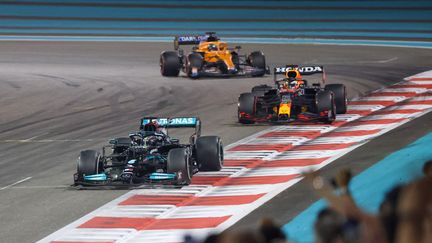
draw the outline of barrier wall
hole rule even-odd
[[[2,0],[0,4],[0,35],[104,36],[171,36],[181,34],[200,34],[206,31],[217,31],[220,35],[238,37],[265,37],[310,38],[377,39],[390,40],[388,39],[432,41],[432,1],[269,1],[195,1],[103,0],[24,0],[10,1]]]

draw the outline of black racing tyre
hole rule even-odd
[[[333,122],[336,118],[336,106],[334,100],[333,94],[331,91],[325,90],[326,91],[321,91],[317,93],[316,98],[317,113],[328,111],[328,116],[321,118],[322,121],[329,124]]]
[[[347,96],[346,89],[345,85],[341,84],[329,84],[325,86],[325,90],[329,90],[329,91],[333,92],[336,106],[336,113],[339,114],[345,114],[347,111]]]
[[[265,73],[266,67],[266,63],[264,54],[260,51],[253,51],[248,57],[248,61],[251,66],[257,68],[262,69],[262,72],[257,73],[254,75],[252,76],[263,76]]]
[[[86,175],[92,175],[97,174],[102,170],[102,166],[100,163],[100,155],[97,151],[93,150],[85,150],[80,152],[80,154],[79,158],[77,162],[77,172],[79,180],[83,180],[83,176]]]
[[[221,139],[217,136],[202,136],[197,139],[196,144],[196,150],[197,160],[199,167],[199,171],[217,171],[221,170],[223,163],[224,156],[223,145]]]
[[[180,58],[177,52],[173,51],[165,51],[161,53],[160,58],[160,69],[162,76],[170,77],[174,77],[179,75],[180,70],[181,66]]]
[[[268,91],[272,89],[274,89],[270,86],[265,84],[261,85],[254,86],[251,90],[251,92],[256,96],[262,96]]]
[[[235,52],[233,52],[231,53],[232,57],[232,61],[235,66],[235,67],[238,71],[240,68],[240,60],[238,54]]]
[[[201,69],[204,63],[203,57],[201,54],[197,53],[190,53],[187,57],[187,65],[186,69],[187,73],[190,78],[199,78],[199,72]],[[197,69],[198,73],[194,74],[192,71],[193,69]]]
[[[189,157],[186,148],[173,148],[168,152],[167,167],[167,172],[170,173],[176,173],[178,177],[177,179],[177,183],[183,185],[187,185],[191,183],[191,172],[189,162]]]
[[[255,114],[256,98],[254,94],[250,93],[242,93],[239,98],[238,101],[238,119],[239,123],[246,124],[252,124],[255,122],[251,119],[249,119],[240,117],[240,113],[245,113],[253,117]]]

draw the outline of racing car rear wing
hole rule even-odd
[[[208,37],[209,36],[203,35],[205,36],[176,36],[174,39],[174,46],[175,50],[178,50],[180,45],[194,45],[198,44],[203,41],[206,41]]]
[[[324,73],[324,67],[322,66],[302,66],[292,65],[288,65],[284,67],[275,67],[274,70],[274,74],[285,74],[287,71],[292,70],[296,70],[300,72],[300,74],[305,75],[310,75],[318,73]]]
[[[311,75],[319,73],[322,73],[322,78],[323,84],[325,81],[325,74],[324,67],[322,66],[305,66],[291,65],[287,65],[284,67],[275,67],[274,70],[274,77],[275,83],[277,80],[277,75],[280,74],[285,74],[289,71],[291,70],[295,70],[299,72],[301,76],[302,75]]]
[[[176,36],[174,39],[174,46],[175,50],[178,50],[180,45],[196,45],[200,43],[200,42],[211,41],[215,41],[219,39],[216,35],[216,33],[214,32],[206,32],[205,35],[200,35],[180,36]]]
[[[181,117],[167,118],[149,117],[145,117],[141,119],[140,128],[140,130],[142,130],[146,124],[150,123],[151,122],[157,122],[159,126],[166,128],[195,128],[195,134],[200,137],[201,129],[201,122],[199,118],[197,117]]]

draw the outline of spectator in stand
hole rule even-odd
[[[432,242],[432,177],[427,176],[407,185],[402,189],[400,197],[397,204],[397,212],[398,222],[395,243],[409,243],[413,242],[424,243],[428,243]]]
[[[222,234],[217,238],[219,238],[217,242],[220,243],[265,243],[265,240],[263,236],[255,231],[249,230],[245,231],[232,231],[226,232]]]
[[[330,208],[325,208],[319,212],[317,219],[314,225],[315,238],[315,242],[321,243],[344,242],[343,237],[343,226],[345,219],[343,216],[336,211]]]
[[[387,243],[385,229],[380,220],[377,216],[371,215],[364,212],[358,207],[351,196],[348,185],[351,179],[351,174],[349,170],[340,170],[333,180],[334,182],[335,192],[332,188],[317,172],[306,173],[305,175],[306,179],[310,182],[319,195],[326,199],[329,203],[329,207],[350,221],[358,223],[358,242],[381,243]]]
[[[423,167],[423,171],[424,175],[428,177],[432,177],[432,160],[430,160],[426,162]]]
[[[389,243],[395,243],[395,237],[398,224],[397,205],[403,186],[402,185],[398,185],[388,192],[385,196],[384,200],[381,204],[379,210],[379,215],[380,219],[386,230],[387,239]]]
[[[280,226],[275,223],[272,219],[264,218],[261,222],[259,227],[259,231],[262,236],[263,236],[266,243],[283,243],[287,242],[287,238],[281,229]]]

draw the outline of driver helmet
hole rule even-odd
[[[217,45],[215,44],[209,44],[208,47],[208,51],[217,51],[218,49]]]
[[[155,121],[150,121],[150,122],[144,125],[144,129],[143,130],[145,135],[150,135],[160,131],[160,126],[157,121],[153,120]]]
[[[218,41],[219,40],[215,33],[213,32],[209,32],[208,34],[207,41],[210,42]]]
[[[298,89],[300,82],[298,81],[294,78],[289,78],[289,88],[294,90]]]

